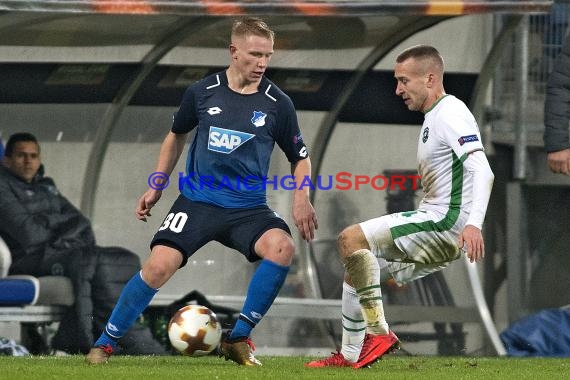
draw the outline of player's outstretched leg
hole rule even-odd
[[[230,333],[222,342],[220,346],[220,355],[241,365],[245,365],[250,366],[255,365],[259,366],[262,363],[253,356],[254,346],[249,337],[253,329],[266,313],[269,309],[282,286],[289,270],[289,266],[284,266],[268,260],[263,260],[256,270],[250,281],[246,298],[238,320]]]
[[[118,339],[122,337],[148,305],[158,290],[150,287],[143,280],[140,272],[137,272],[125,286],[106,326],[104,331],[97,340],[85,359],[88,364],[103,364],[107,362],[117,345]]]
[[[359,301],[358,295],[353,287],[345,282],[343,282],[343,287],[341,308],[342,314],[342,346],[340,352],[333,352],[331,356],[306,363],[305,366],[311,368],[334,367],[344,367],[351,366],[358,361],[365,335],[365,330],[366,326],[363,317]]]
[[[358,294],[363,316],[366,323],[366,335],[359,359],[355,364],[353,368],[360,368],[370,365],[399,344],[398,339],[394,333],[390,331],[384,315],[380,282],[381,272],[379,263],[376,257],[367,249],[360,249],[344,257],[345,268],[351,279]]]

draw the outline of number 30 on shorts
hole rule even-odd
[[[173,232],[178,233],[182,232],[184,226],[188,218],[187,214],[182,212],[175,213],[177,214],[172,213],[168,214],[163,223],[158,230],[161,231],[169,228]]]

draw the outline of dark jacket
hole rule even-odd
[[[12,256],[11,274],[23,273],[33,275],[67,275],[60,267],[48,268],[48,261],[65,251],[91,249],[95,244],[95,237],[88,219],[64,197],[59,192],[52,179],[43,175],[42,167],[31,183],[27,183],[14,175],[5,168],[0,166],[0,230],[0,234],[9,246]]]
[[[545,150],[550,153],[570,148],[569,133],[570,111],[570,33],[566,39],[565,43],[560,54],[555,61],[553,70],[549,78],[547,85],[544,115],[544,122],[545,126],[544,137]]]
[[[52,340],[53,348],[73,353],[86,353],[101,332],[125,284],[140,268],[140,261],[137,255],[121,247],[97,247],[90,221],[64,197],[60,194],[52,179],[44,176],[42,167],[31,183],[26,183],[0,165],[0,234],[10,248],[12,259],[9,274],[27,274],[36,276],[61,275],[70,278],[74,288],[75,304],[65,315],[56,334]],[[135,326],[119,343],[124,353],[133,354],[162,354],[166,352],[162,346],[152,338],[150,330]]]

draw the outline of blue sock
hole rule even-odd
[[[94,347],[111,345],[115,349],[118,339],[125,335],[127,331],[139,316],[146,308],[158,290],[148,286],[143,280],[140,271],[130,279],[123,289],[104,330],[99,339],[95,342]]]
[[[248,337],[255,326],[263,317],[269,309],[280,290],[286,278],[289,268],[288,266],[283,266],[267,260],[263,260],[255,272],[250,281],[246,298],[241,312],[239,318],[231,332],[230,339],[241,337]]]

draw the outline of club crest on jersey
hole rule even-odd
[[[479,141],[478,136],[476,135],[470,135],[466,136],[463,136],[458,139],[458,141],[461,146],[465,144],[465,143]]]
[[[426,127],[423,132],[422,139],[423,143],[426,143],[429,137],[429,129],[430,128]]]
[[[214,151],[227,154],[231,153],[240,146],[254,137],[255,135],[238,131],[214,127],[215,126],[210,126],[209,134],[208,149]]]
[[[251,121],[256,127],[260,127],[265,125],[265,120],[267,116],[266,114],[260,111],[253,111],[253,115],[251,119]]]

